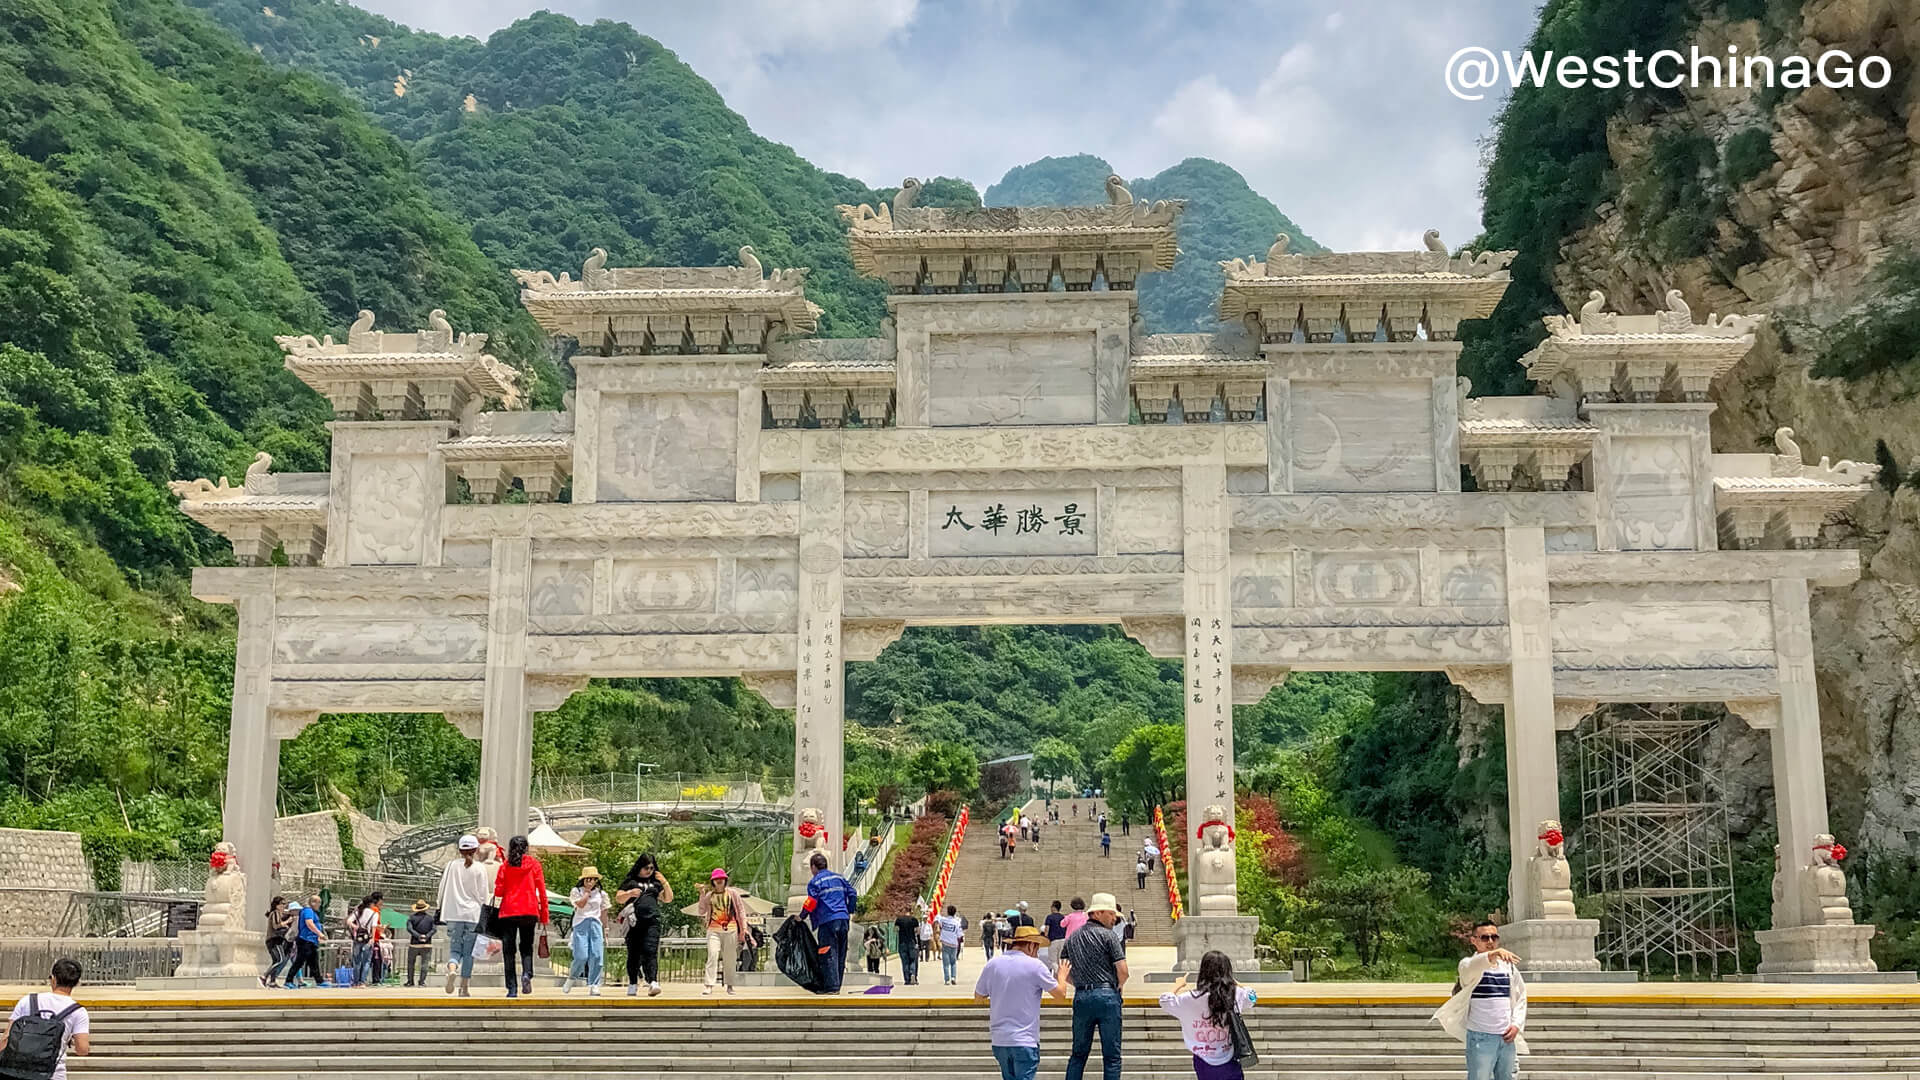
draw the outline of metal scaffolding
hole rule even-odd
[[[1639,968],[1644,974],[1715,975],[1739,972],[1739,957],[1729,833],[1722,786],[1708,754],[1724,713],[1697,707],[1615,705],[1605,708],[1582,728],[1580,742],[1586,892],[1603,903],[1597,953],[1608,968]]]

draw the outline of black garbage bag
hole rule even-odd
[[[819,969],[818,947],[812,931],[799,916],[790,916],[774,935],[776,964],[780,972],[804,989],[817,994],[825,991],[825,982]]]

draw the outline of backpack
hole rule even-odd
[[[39,1009],[37,993],[28,998],[29,1011],[27,1015],[12,1022],[6,1045],[0,1052],[0,1076],[10,1080],[50,1080],[58,1066],[67,1038],[65,1023],[67,1017],[82,1007],[77,1003],[56,1014]]]

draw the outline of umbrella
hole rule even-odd
[[[581,855],[588,854],[588,849],[568,841],[561,836],[547,823],[543,822],[536,826],[527,834],[529,849],[537,853],[556,853],[570,855]]]

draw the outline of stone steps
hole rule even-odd
[[[583,1075],[666,1075],[735,1080],[990,1080],[998,1074],[987,1045],[984,1009],[969,1004],[866,1002],[684,1004],[530,1001],[513,1005],[408,1001],[347,1003],[302,996],[283,1005],[95,1009],[93,1056],[70,1062],[75,1080],[212,1080],[218,1076],[273,1080],[496,1080],[576,1080]],[[1535,1052],[1522,1063],[1527,1080],[1729,1080],[1759,1076],[1784,1080],[1920,1080],[1920,1006],[1676,1006],[1536,1002],[1528,1034]],[[1291,1004],[1280,998],[1255,1009],[1248,1018],[1263,1061],[1247,1075],[1261,1080],[1459,1080],[1461,1048],[1428,1022],[1431,1004]],[[1126,1076],[1135,1080],[1183,1080],[1193,1074],[1176,1025],[1152,1006],[1131,1003],[1126,1010]],[[1043,1014],[1043,1071],[1062,1067],[1069,1043],[1068,1009],[1050,1005]]]
[[[1022,845],[1013,859],[1001,859],[992,821],[971,828],[963,842],[946,900],[973,923],[986,911],[1002,911],[1025,898],[1037,923],[1043,921],[1054,898],[1065,902],[1076,896],[1087,897],[1096,892],[1112,892],[1122,910],[1134,909],[1140,917],[1133,944],[1145,946],[1173,945],[1173,924],[1162,877],[1150,874],[1146,890],[1136,889],[1132,858],[1144,836],[1137,822],[1132,836],[1121,836],[1116,819],[1112,825],[1113,855],[1101,858],[1095,822],[1084,816],[1089,804],[1082,803],[1083,817],[1066,816],[1059,825],[1042,825],[1043,844],[1038,852]],[[968,947],[979,949],[979,940],[970,926]]]

